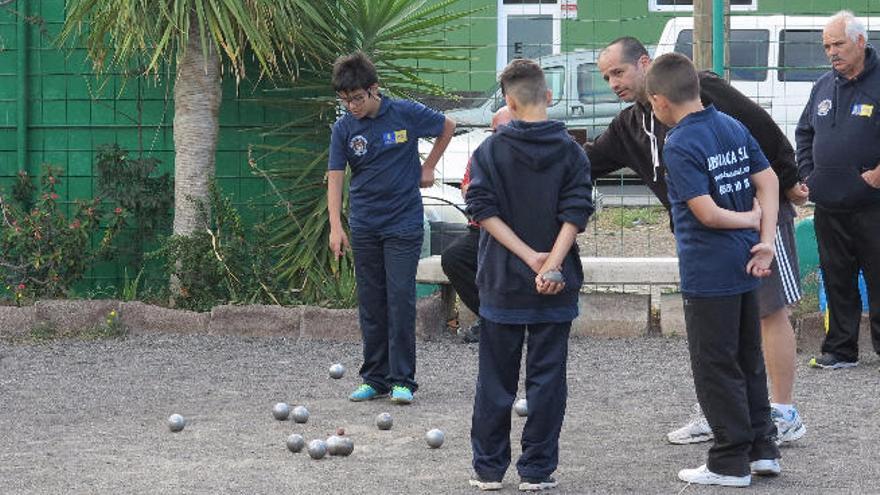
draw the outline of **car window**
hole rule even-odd
[[[555,66],[553,67],[544,67],[543,69],[548,89],[552,90],[552,102],[550,106],[556,105],[565,95],[564,89],[565,83],[565,70],[563,66]]]
[[[582,63],[577,66],[577,89],[579,102],[586,104],[592,104],[613,102],[617,102],[617,97],[604,80],[595,63]]]
[[[731,30],[729,39],[730,53],[730,71],[732,80],[749,81],[762,81],[766,79],[767,73],[769,42],[769,31],[756,29],[750,30]],[[683,54],[693,59],[693,30],[682,30],[676,40],[675,51]]]
[[[565,75],[565,70],[563,66],[543,67],[543,69],[548,89],[552,90],[553,99],[550,106],[554,106],[564,97]],[[494,101],[491,108],[492,112],[495,112],[506,104],[500,90],[498,90]]]
[[[822,44],[822,32],[819,28],[815,30],[783,30],[780,34],[779,61],[778,81],[815,81],[830,68]]]
[[[830,66],[822,45],[822,29],[804,30],[789,29],[781,31],[780,36],[778,81],[816,81],[821,75],[829,70]],[[880,42],[880,30],[868,31],[868,41],[875,46]]]

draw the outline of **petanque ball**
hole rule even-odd
[[[354,446],[353,440],[349,437],[340,437],[340,444],[337,448],[337,455],[342,456],[349,456],[353,452]]]
[[[432,429],[426,433],[426,441],[430,448],[439,448],[444,442],[445,438],[445,434],[441,430],[437,429]]]
[[[327,450],[327,454],[333,456],[338,455],[338,450],[341,440],[340,436],[335,435],[331,435],[333,436],[328,437],[326,441]]]
[[[327,453],[327,446],[325,442],[319,439],[310,441],[307,448],[308,455],[313,459],[320,459],[324,457]]]
[[[290,413],[290,409],[288,404],[283,402],[279,402],[274,405],[272,411],[273,417],[277,420],[283,421],[288,419]]]
[[[557,270],[551,270],[545,273],[541,276],[545,281],[555,283],[560,283],[564,282],[564,278],[561,272]]]
[[[292,414],[293,420],[297,423],[306,423],[309,418],[309,411],[303,406],[298,406],[293,409]]]
[[[288,449],[292,452],[297,453],[301,451],[305,445],[304,439],[301,435],[297,434],[291,434],[287,439],[286,444]]]
[[[384,412],[379,414],[376,418],[376,424],[379,430],[391,430],[393,423],[393,419],[390,413]]]
[[[528,415],[528,406],[527,401],[524,397],[516,401],[513,408],[517,415],[521,417],[524,417]]]
[[[168,419],[168,426],[171,432],[178,432],[183,430],[186,424],[185,418],[179,414],[172,414]]]
[[[330,377],[334,379],[339,379],[343,377],[345,372],[345,367],[341,364],[337,363],[330,366],[329,371]]]

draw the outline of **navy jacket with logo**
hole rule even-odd
[[[547,121],[530,123],[516,120],[500,128],[474,151],[471,164],[471,180],[466,199],[468,212],[477,222],[497,216],[508,225],[521,240],[538,252],[550,252],[564,222],[572,223],[582,232],[593,211],[589,161],[584,151],[569,135],[561,121]],[[477,283],[480,295],[480,315],[492,321],[504,324],[561,323],[572,321],[578,314],[578,293],[584,280],[576,243],[563,261],[562,271],[566,285],[561,293],[554,295],[540,295],[535,288],[535,274],[523,261],[483,230],[479,243]]]
[[[861,173],[877,166],[880,161],[880,70],[878,66],[878,55],[870,45],[865,48],[865,66],[863,71],[852,79],[847,79],[835,70],[831,70],[818,79],[812,90],[810,98],[801,116],[796,131],[798,171],[810,189],[810,199],[820,207],[835,210],[849,210],[880,203],[880,189],[873,188],[861,177]]]

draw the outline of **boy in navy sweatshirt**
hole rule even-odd
[[[578,294],[584,277],[574,236],[584,229],[593,210],[588,160],[583,150],[569,135],[561,122],[547,120],[547,106],[552,97],[539,64],[529,60],[514,60],[504,70],[499,78],[503,93],[514,120],[483,142],[474,152],[471,165],[471,182],[466,199],[468,212],[483,228],[479,244],[477,281],[480,299],[480,315],[484,320],[479,347],[479,365],[471,433],[475,474],[470,484],[484,490],[499,490],[510,461],[511,409],[517,390],[523,344],[527,338],[526,377],[528,416],[522,435],[522,454],[517,463],[521,491],[542,490],[557,486],[552,474],[558,465],[558,439],[564,415],[567,395],[566,373],[567,345],[571,323],[578,313]]]
[[[765,369],[761,348],[759,313],[756,292],[760,277],[767,277],[774,253],[778,199],[778,181],[760,147],[743,124],[729,116],[701,103],[698,75],[689,58],[673,53],[657,58],[646,76],[647,91],[657,119],[669,126],[663,153],[676,238],[688,344],[697,398],[715,437],[705,465],[679,471],[678,478],[689,483],[744,487],[751,483],[751,474],[768,475],[780,474],[779,452],[774,442],[775,426],[771,420]]]

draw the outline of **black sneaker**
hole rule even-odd
[[[474,475],[469,481],[470,485],[478,488],[483,491],[494,491],[501,490],[503,487],[502,481],[499,480],[497,481],[485,479],[478,475]]]
[[[858,364],[858,360],[854,361],[846,361],[830,353],[824,353],[818,358],[811,358],[808,365],[813,368],[830,369],[838,369],[856,367]]]
[[[558,482],[552,477],[549,476],[543,479],[529,478],[522,477],[518,488],[521,491],[540,491],[552,489],[558,486]]]
[[[475,343],[479,342],[479,338],[482,327],[482,319],[478,319],[474,324],[467,328],[460,331],[460,337],[464,343]]]

